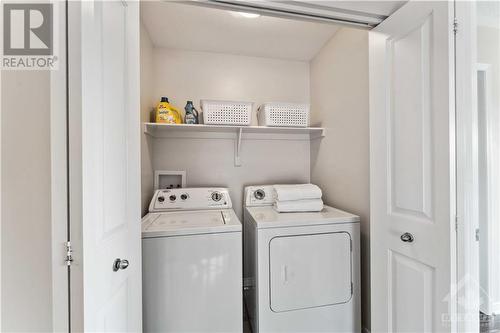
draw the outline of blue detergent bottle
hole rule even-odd
[[[197,124],[199,123],[198,112],[194,106],[192,101],[187,101],[187,103],[185,107],[185,124]]]

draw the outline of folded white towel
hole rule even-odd
[[[322,191],[317,185],[311,184],[298,184],[296,185],[274,185],[275,200],[278,201],[303,200],[306,199],[321,199],[322,195]]]
[[[304,199],[306,200],[283,201],[275,201],[274,206],[275,210],[279,212],[320,212],[323,208],[323,201],[320,199]]]

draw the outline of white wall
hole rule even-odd
[[[368,31],[343,28],[331,39],[311,62],[311,97],[312,123],[319,123],[327,129],[325,138],[311,147],[311,180],[322,187],[325,203],[361,216],[362,306],[364,328],[370,328],[370,309],[369,222],[369,131],[368,76]]]
[[[307,62],[243,56],[204,52],[183,51],[159,48],[154,50],[154,95],[158,99],[162,96],[168,96],[174,105],[183,110],[187,100],[193,100],[198,108],[200,99],[211,99],[251,101],[256,103],[255,107],[264,102],[274,101],[309,102],[309,66]],[[257,123],[255,116],[253,124]]]
[[[490,106],[492,110],[500,110],[500,96],[497,91],[500,91],[500,29],[498,28],[487,26],[479,26],[477,28],[477,51],[478,63],[490,65],[491,77],[491,91],[494,92],[490,101],[491,105]]]
[[[141,22],[140,29],[140,85],[141,95],[140,99],[141,111],[141,123],[149,122],[155,101],[153,76],[154,72],[153,67],[153,45],[147,32]],[[146,213],[153,190],[153,174],[152,159],[151,155],[152,151],[152,143],[151,138],[145,135],[141,129],[141,190],[142,212],[144,215]]]
[[[262,102],[271,101],[309,102],[309,64],[305,62],[201,52],[182,51],[158,48],[154,50],[153,74],[154,78],[153,89],[156,101],[162,96],[168,96],[173,104],[182,110],[187,100],[193,100],[198,107],[200,98],[255,101],[255,108]],[[185,170],[187,174],[187,185],[191,187],[216,185],[230,187],[235,211],[241,216],[243,189],[245,185],[285,182],[297,183],[310,181],[310,143],[302,137],[296,141],[267,139],[255,140],[245,136],[242,145],[242,167],[234,167],[234,155],[235,143],[233,138],[195,138],[187,139],[173,138],[153,139],[153,168],[157,170]],[[150,201],[152,193],[143,192],[143,203]],[[143,171],[143,185],[147,176]],[[254,125],[257,119],[254,113]],[[143,113],[148,109],[143,107]]]
[[[235,144],[233,139],[208,139],[204,138],[194,139],[173,139],[156,139],[153,151],[153,164],[157,169],[170,170],[185,170],[187,174],[187,183],[188,187],[209,186],[229,187],[234,209],[240,218],[242,217],[243,190],[245,185],[252,185],[276,183],[307,183],[310,179],[310,141],[266,140],[243,140],[242,144],[241,167],[234,167],[234,154]]]
[[[3,71],[1,81],[1,208],[1,326],[0,330],[4,332],[52,332],[52,294],[51,193],[50,114],[50,73],[46,71]]]

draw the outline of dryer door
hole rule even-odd
[[[352,278],[351,259],[351,238],[348,232],[337,232],[333,233],[312,234],[293,236],[282,236],[273,238],[270,242],[270,283],[271,309],[275,312],[280,312],[345,303],[351,299],[352,291],[351,284]]]

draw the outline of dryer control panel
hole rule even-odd
[[[232,205],[228,190],[227,188],[177,188],[175,189],[162,189],[155,191],[155,193],[149,207],[149,212],[160,212],[176,210],[192,210],[215,209],[225,209],[232,208]]]
[[[249,186],[245,188],[245,203],[246,207],[259,206],[266,206],[273,205],[275,200],[274,195],[275,197],[274,190],[274,186],[270,185],[258,185],[254,186]]]

